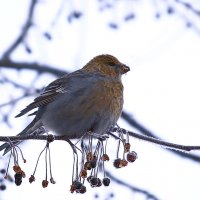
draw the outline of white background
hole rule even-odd
[[[99,54],[108,53],[113,55],[131,67],[131,71],[123,78],[125,90],[124,95],[125,99],[124,110],[131,114],[136,119],[164,140],[185,145],[200,145],[199,134],[200,92],[200,35],[192,29],[186,28],[184,20],[178,15],[169,16],[164,13],[159,21],[154,18],[155,11],[153,5],[143,1],[135,3],[133,7],[131,0],[126,6],[122,1],[118,2],[116,8],[112,11],[98,12],[96,1],[86,0],[82,4],[78,1],[65,4],[63,10],[79,9],[83,11],[83,17],[79,20],[75,20],[70,24],[66,21],[67,12],[62,13],[56,25],[51,28],[50,24],[59,8],[58,1],[49,0],[39,4],[34,19],[37,25],[36,29],[29,32],[28,43],[34,52],[30,55],[25,54],[23,46],[20,46],[12,58],[16,60],[37,61],[69,71],[79,69],[93,57]],[[137,187],[147,190],[163,200],[200,200],[199,182],[200,178],[199,164],[179,157],[157,146],[131,138],[132,147],[138,154],[138,160],[124,169],[117,170],[113,168],[111,161],[107,167],[115,176]],[[54,142],[51,146],[54,178],[57,183],[45,189],[41,188],[41,181],[45,178],[44,159],[41,160],[35,182],[31,186],[26,178],[20,188],[10,184],[7,191],[0,193],[0,199],[6,200],[41,199],[93,199],[96,191],[100,199],[108,199],[109,194],[114,192],[114,199],[118,200],[123,198],[140,200],[144,197],[112,182],[109,188],[91,189],[88,184],[86,196],[70,194],[69,189],[71,182],[72,160],[72,153],[68,145],[63,142]],[[4,51],[19,33],[27,13],[29,1],[22,1],[0,0],[0,24],[1,28],[0,39],[0,54]],[[26,142],[22,149],[28,162],[21,165],[28,177],[32,174],[37,157],[45,144],[45,142]],[[19,132],[28,122],[26,117],[14,120],[14,116],[33,98],[27,98],[19,103],[15,110],[11,113],[13,129],[9,129],[6,125],[0,125],[1,135],[13,135]],[[30,84],[30,80],[34,80],[36,74],[26,70],[16,72],[12,70],[2,71],[21,83]],[[14,93],[11,86],[0,86],[1,102],[5,102],[11,96],[17,96],[21,91]],[[42,75],[40,79],[35,82],[33,86],[41,88],[56,78],[49,75]],[[125,23],[122,18],[130,10],[134,10],[136,14],[136,19]],[[115,148],[116,142],[110,141],[108,147],[111,157],[115,158]],[[41,34],[47,30],[52,34],[53,39],[50,43]],[[108,27],[108,23],[113,21],[119,24],[119,29],[115,30]],[[134,130],[120,118],[119,125],[129,130]]]

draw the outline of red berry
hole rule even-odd
[[[134,151],[132,151],[128,153],[127,156],[127,161],[130,162],[134,162],[137,158],[137,153]]]

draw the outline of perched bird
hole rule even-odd
[[[121,80],[121,76],[130,70],[130,68],[111,55],[100,55],[95,57],[85,65],[82,69],[78,70],[59,78],[48,85],[40,95],[30,104],[15,117],[19,117],[27,113],[33,109],[37,108],[37,111],[29,115],[35,115],[35,117],[31,123],[21,132],[17,135],[36,134],[44,134],[45,132],[52,131],[59,135],[68,135],[70,139],[79,138],[87,132],[90,131],[101,135],[105,133],[110,127],[115,125],[122,111],[123,103],[123,86]],[[0,150],[5,149],[4,154],[10,150],[10,145],[6,143],[0,146]]]

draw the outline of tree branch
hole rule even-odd
[[[135,138],[150,142],[155,144],[165,146],[163,147],[171,148],[176,150],[187,151],[196,150],[200,150],[200,146],[193,146],[176,144],[168,142],[163,141],[158,139],[142,135],[129,131],[126,130],[122,128],[113,128],[112,132],[122,132],[123,134],[127,134],[127,133],[131,136]],[[8,140],[13,142],[16,141],[21,141],[33,139],[36,140],[47,140],[49,136],[50,135],[23,135],[19,136],[0,136],[0,141],[2,141],[7,142]],[[68,137],[68,134],[64,135],[57,135],[53,136],[54,138],[54,140],[67,140],[72,139]],[[88,134],[90,134],[89,132]]]
[[[162,139],[158,137],[142,125],[127,113],[124,111],[123,110],[122,117],[128,124],[129,124],[138,130],[143,134],[149,137],[156,138],[159,140],[160,140]],[[182,157],[187,158],[194,161],[199,162],[200,162],[200,157],[196,155],[192,154],[184,153],[186,152],[176,151],[172,149],[165,149]]]
[[[131,185],[117,178],[115,177],[117,176],[112,175],[110,172],[106,171],[107,176],[111,178],[113,182],[114,180],[116,183],[126,187],[134,192],[140,193],[146,196],[146,199],[158,200],[158,198],[157,197],[146,190],[141,189]]]
[[[19,70],[26,69],[37,71],[39,73],[50,73],[57,76],[61,76],[67,73],[67,72],[63,70],[57,69],[48,65],[43,65],[36,62],[29,63],[27,62],[20,62],[12,61],[8,59],[1,59],[0,62],[0,67],[3,68]]]

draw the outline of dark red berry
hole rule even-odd
[[[120,161],[121,163],[121,159],[120,158],[116,158],[118,159],[115,159],[113,163],[114,167],[119,168],[121,168]]]
[[[109,161],[109,156],[107,154],[103,154],[102,158],[100,158],[104,161]]]
[[[127,161],[130,162],[134,162],[137,158],[137,153],[134,151],[132,151],[128,153],[127,156]]]
[[[78,191],[82,186],[83,185],[79,180],[78,182],[77,180],[73,182],[73,184]]]
[[[29,179],[30,184],[31,183],[35,181],[35,179],[34,175],[31,175]]]
[[[88,176],[87,180],[90,184],[90,182],[93,177],[91,174],[90,176]]]
[[[110,182],[110,179],[107,177],[103,178],[103,182],[102,180],[104,186],[109,186]]]
[[[42,183],[42,187],[45,188],[47,187],[49,182],[47,180],[43,180]]]
[[[82,195],[83,194],[86,192],[86,187],[83,185],[82,185],[79,191]]]
[[[90,180],[90,183],[92,187],[93,187],[97,186],[98,182],[98,178],[94,177],[93,176]]]
[[[87,161],[84,165],[84,169],[87,170],[91,170],[91,163]]]
[[[125,152],[129,152],[130,150],[130,145],[131,147],[130,143],[125,143],[124,148],[125,148]]]
[[[22,181],[22,174],[20,173],[16,173],[14,176],[15,180],[15,184],[18,186],[21,185]]]

